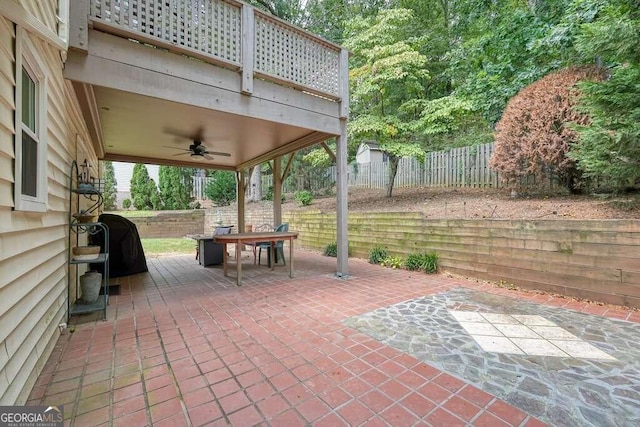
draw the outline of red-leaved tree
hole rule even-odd
[[[495,141],[495,149],[490,161],[490,166],[499,172],[502,180],[509,183],[512,188],[518,188],[523,177],[535,176],[536,181],[551,177],[555,177],[573,193],[580,191],[580,174],[574,161],[566,156],[570,146],[578,140],[578,133],[571,128],[570,124],[588,124],[590,118],[574,109],[579,93],[575,83],[582,81],[602,81],[606,75],[606,69],[594,66],[574,66],[554,72],[523,89],[508,102],[501,119],[496,126]]]

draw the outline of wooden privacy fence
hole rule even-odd
[[[489,160],[493,151],[493,142],[481,145],[464,147],[428,153],[423,162],[415,158],[404,158],[400,159],[394,184],[395,188],[420,186],[443,187],[499,187],[498,173],[489,169]],[[389,181],[388,163],[379,162],[377,163],[355,164],[350,165],[348,186],[371,188],[385,188]]]
[[[423,161],[413,158],[400,158],[394,188],[411,187],[463,187],[486,188],[502,188],[505,184],[500,182],[499,174],[489,167],[489,161],[494,149],[494,143],[463,147],[428,153]],[[293,193],[300,190],[308,190],[315,194],[327,194],[332,191],[336,181],[336,166],[325,168],[306,168],[303,176],[290,175],[283,183],[283,193]],[[348,187],[383,189],[387,187],[389,180],[389,162],[373,162],[375,163],[350,164],[348,172]],[[542,179],[530,175],[520,179],[519,186],[541,189],[557,189],[559,185],[551,174]],[[198,201],[204,199],[204,188],[209,178],[195,177],[193,195]],[[263,194],[273,184],[272,175],[262,175]]]

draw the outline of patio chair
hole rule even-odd
[[[267,265],[270,269],[271,265],[271,246],[270,242],[260,242],[256,245],[258,249],[258,265],[260,265],[261,257],[261,253],[262,249],[265,249],[267,253]],[[286,265],[283,246],[284,240],[280,240],[275,243],[275,257],[274,261],[277,266],[278,260],[278,253],[280,253],[282,260],[283,265]],[[288,231],[289,225],[288,223],[284,223],[277,226],[274,231],[277,232],[284,232]]]
[[[266,224],[262,224],[254,226],[253,227],[253,232],[268,232],[273,230],[273,226],[270,224],[268,224],[264,223]],[[254,265],[255,264],[257,263],[257,256],[258,242],[254,242],[250,243],[246,243],[245,246],[249,246],[252,248]]]

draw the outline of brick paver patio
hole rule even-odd
[[[639,313],[545,295],[506,290],[495,286],[438,275],[433,276],[373,266],[362,260],[350,259],[350,279],[334,279],[335,260],[307,251],[296,251],[296,279],[288,279],[288,269],[277,266],[274,272],[247,262],[243,287],[236,288],[234,278],[224,278],[220,268],[203,268],[190,256],[162,257],[148,260],[150,273],[116,279],[122,288],[119,296],[112,296],[107,321],[93,320],[88,316],[72,318],[72,327],[64,331],[31,394],[28,404],[63,405],[68,426],[182,426],[218,425],[333,426],[339,425],[528,426],[545,425],[529,414],[449,374],[345,325],[345,319],[418,297],[463,287],[493,294],[504,294],[531,301],[636,322],[640,321]]]

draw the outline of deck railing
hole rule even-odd
[[[319,95],[338,100],[343,97],[341,79],[347,64],[341,64],[341,48],[276,18],[259,11],[248,5],[230,0],[91,0],[89,15],[95,27],[147,43],[182,51],[186,54],[237,70],[242,70],[245,75],[243,81],[255,75]],[[253,84],[244,82],[244,92],[251,92]]]

